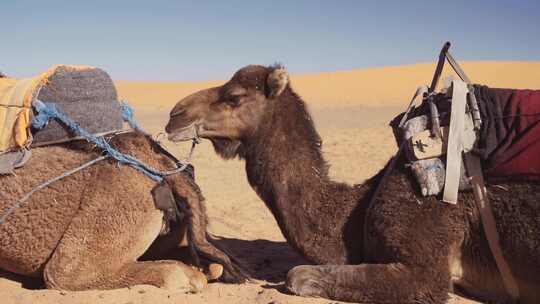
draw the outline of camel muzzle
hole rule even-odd
[[[170,128],[165,129],[168,135],[168,139],[173,142],[179,142],[183,141],[196,140],[199,138],[198,134],[197,127],[194,122],[192,124],[185,128],[180,129],[172,132],[170,132]]]

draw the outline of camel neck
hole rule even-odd
[[[312,262],[339,264],[353,262],[361,256],[364,210],[363,198],[369,189],[367,185],[350,186],[331,181],[328,176],[328,167],[321,153],[321,142],[309,115],[303,107],[303,103],[289,106],[288,110],[295,114],[275,113],[268,118],[272,123],[265,124],[251,140],[244,143],[246,147],[244,156],[246,160],[246,169],[249,182],[274,215],[282,232],[290,244]]]

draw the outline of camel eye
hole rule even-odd
[[[230,95],[230,96],[227,101],[228,101],[229,104],[234,105],[239,105],[241,100],[245,95]]]
[[[236,106],[240,104],[245,96],[247,96],[247,90],[240,86],[236,85],[237,86],[233,86],[226,88],[226,89],[223,93],[223,101],[229,105],[232,106]]]

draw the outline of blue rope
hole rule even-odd
[[[122,116],[125,121],[129,124],[131,128],[137,131],[146,135],[149,135],[141,128],[140,128],[134,118],[134,113],[133,108],[131,108],[127,102],[123,101],[120,104],[122,112]]]
[[[101,149],[111,157],[119,162],[130,166],[143,173],[158,182],[161,182],[163,178],[168,173],[163,173],[145,164],[136,158],[130,155],[121,153],[110,145],[103,136],[98,137],[90,133],[84,129],[78,124],[72,120],[64,113],[58,110],[54,103],[45,103],[39,100],[34,100],[33,106],[39,114],[32,120],[32,127],[38,129],[45,127],[51,119],[55,119],[66,125],[70,129],[77,135],[82,137],[94,144]],[[132,128],[145,134],[146,134],[137,124],[133,117],[133,110],[127,103],[123,102],[121,104],[122,114],[123,118],[129,123]]]

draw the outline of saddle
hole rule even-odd
[[[0,77],[0,174],[12,174],[16,168],[23,166],[31,156],[31,148],[65,142],[80,139],[67,125],[53,119],[47,119],[42,128],[35,128],[35,122],[39,117],[38,113],[45,102],[53,105],[75,123],[90,134],[98,136],[123,133],[124,118],[121,104],[118,100],[117,91],[111,78],[106,72],[100,69],[88,66],[56,65],[34,78],[18,79]],[[164,180],[157,183],[152,192],[156,208],[164,212],[164,233],[168,232],[171,223],[182,220],[186,211],[182,208],[183,199],[174,197],[169,186]],[[181,162],[161,146],[158,142],[154,142],[157,150],[169,158],[178,166]],[[194,181],[194,169],[190,164],[180,170]]]
[[[405,143],[404,152],[420,188],[420,192],[425,196],[440,194],[447,187],[449,158],[456,157],[449,154],[449,150],[455,150],[457,144],[460,151],[479,159],[484,177],[487,181],[515,180],[536,181],[540,180],[540,90],[500,89],[471,83],[458,65],[460,73],[466,81],[455,79],[448,80],[441,90],[437,91],[424,87],[419,89],[422,99],[422,103],[418,106],[410,105],[407,111],[397,116],[391,123],[398,144]],[[458,167],[455,178],[460,190],[470,190],[471,186],[464,161],[458,156],[451,166]],[[458,123],[452,128],[452,120]]]
[[[31,124],[35,113],[34,104],[36,100],[55,103],[60,110],[68,115],[89,132],[96,134],[121,130],[123,123],[122,114],[115,87],[109,75],[101,69],[85,66],[56,65],[36,77],[22,79],[0,78],[0,174],[10,174],[17,166],[22,166],[30,153],[30,147],[62,142],[72,140],[75,136],[68,129],[57,122],[53,121],[38,132],[32,128]]]
[[[385,178],[396,164],[399,157],[404,154],[421,190],[423,196],[442,194],[442,200],[447,203],[457,204],[459,190],[472,190],[482,223],[485,235],[508,294],[515,303],[519,301],[519,288],[510,268],[502,253],[494,217],[489,202],[484,180],[509,179],[540,180],[540,91],[505,89],[495,89],[480,85],[473,84],[449,52],[450,43],[448,41],[441,50],[437,67],[430,86],[420,87],[416,92],[407,110],[396,117],[391,124],[400,149],[389,165],[374,193],[373,200],[381,188]],[[436,89],[445,61],[450,64],[460,79],[451,80],[437,92]],[[422,103],[416,107],[415,102],[417,97],[422,97]]]

